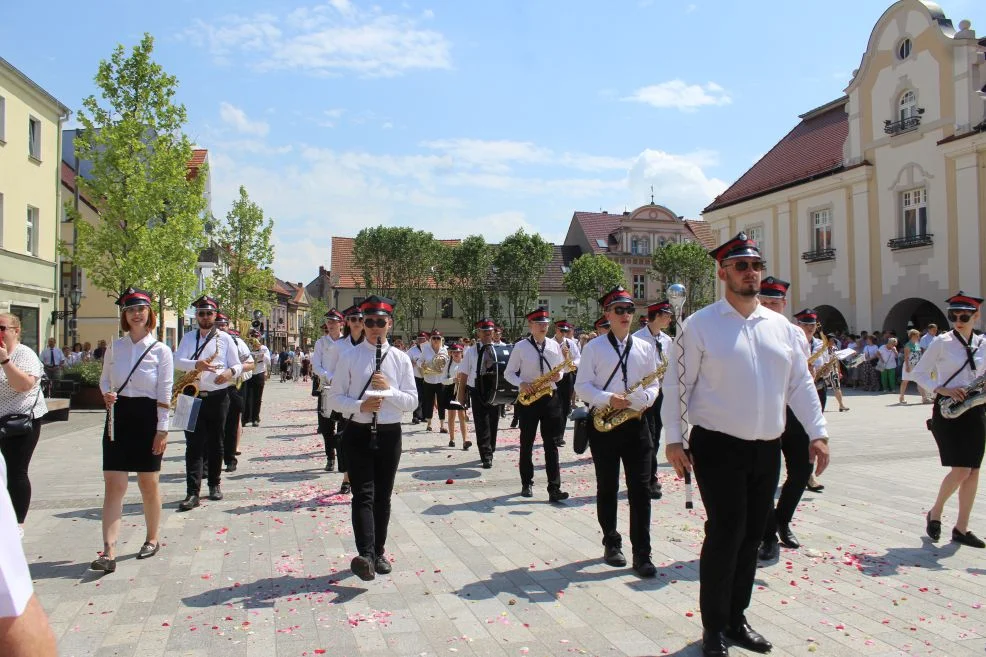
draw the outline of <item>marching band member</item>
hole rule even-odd
[[[492,344],[495,346],[506,346],[507,343],[503,341],[503,328],[498,324],[494,324],[493,336],[493,340]],[[516,411],[516,406],[514,403],[513,416],[510,426],[511,429],[517,428],[519,420]],[[498,407],[500,418],[506,418],[506,404],[499,404]]]
[[[960,292],[947,300],[947,313],[953,329],[934,338],[911,373],[912,379],[921,387],[935,393],[932,417],[929,424],[939,450],[941,465],[951,469],[941,483],[936,501],[926,515],[926,532],[933,541],[940,540],[943,506],[957,490],[960,508],[952,532],[952,541],[971,547],[984,548],[986,543],[969,530],[968,523],[977,492],[980,469],[986,447],[986,406],[972,405],[956,417],[950,419],[943,416],[941,406],[947,398],[960,403],[967,399],[967,387],[986,370],[986,338],[973,332],[980,319],[980,309],[984,299]]]
[[[667,457],[680,477],[693,468],[707,516],[705,537],[700,558],[700,604],[703,626],[703,655],[727,656],[726,639],[754,652],[768,652],[773,645],[750,627],[744,615],[752,594],[759,545],[778,480],[781,448],[779,438],[785,429],[785,406],[789,404],[809,435],[819,474],[829,463],[825,423],[808,368],[802,339],[788,319],[758,304],[764,262],[756,243],[741,233],[709,253],[718,262],[717,275],[725,288],[725,298],[694,313],[682,327],[673,347],[664,384],[667,402],[662,407]],[[691,429],[689,454],[684,451],[679,399],[683,399]]]
[[[814,309],[806,308],[793,315],[795,320],[804,333],[809,347],[808,351],[809,357],[820,351],[824,343],[821,339],[814,336],[818,328],[818,317]],[[828,353],[823,351],[812,361],[808,363],[810,372],[814,380],[815,375],[828,361]],[[823,381],[815,380],[814,384],[823,412],[827,401],[827,391]]]
[[[564,425],[561,409],[560,396],[552,392],[529,405],[516,402],[515,407],[520,423],[520,457],[519,468],[522,487],[520,496],[531,497],[534,476],[533,455],[533,445],[539,425],[543,444],[548,495],[551,502],[559,502],[568,498],[569,494],[561,489],[561,483],[558,450],[559,434],[563,431]],[[530,336],[516,343],[511,351],[503,377],[513,385],[517,386],[521,395],[532,393],[532,382],[564,362],[561,348],[556,341],[547,339],[549,312],[543,307],[539,307],[526,315]],[[547,385],[553,391],[564,374],[559,371]]]
[[[492,391],[483,389],[484,381],[483,377],[491,365],[495,367],[495,356],[493,352],[493,337],[494,321],[485,317],[475,323],[479,341],[465,352],[458,374],[458,403],[465,408],[466,392],[468,388],[470,399],[477,446],[482,462],[482,467],[486,469],[492,468],[493,455],[495,451],[500,413],[498,406],[487,403]],[[465,440],[462,449],[467,450],[472,445],[471,441]]]
[[[633,569],[640,577],[655,577],[656,569],[651,560],[650,525],[650,463],[651,440],[647,423],[642,419],[631,419],[606,432],[597,431],[590,419],[588,426],[589,443],[597,480],[597,517],[603,533],[604,561],[611,566],[625,567],[627,562],[622,550],[622,538],[617,529],[617,500],[621,460],[624,466],[630,512],[630,536],[633,553]],[[635,339],[630,334],[632,318],[636,310],[632,296],[620,285],[599,299],[611,331],[590,341],[583,350],[575,385],[577,395],[595,408],[629,409],[643,412],[656,401],[660,386],[656,379],[628,394],[627,390],[654,371],[656,359],[655,349],[648,341]]]
[[[562,426],[558,444],[559,448],[565,446],[564,434],[567,420],[571,412],[574,389],[575,373],[580,363],[581,353],[578,342],[572,336],[574,328],[572,324],[565,320],[555,322],[555,333],[554,338],[561,348],[563,356],[570,358],[573,362],[572,368],[565,372],[561,380],[557,384],[557,393],[560,398],[562,417]]]
[[[186,474],[187,496],[179,505],[179,511],[188,511],[198,506],[203,470],[207,470],[210,500],[222,500],[221,482],[225,421],[229,406],[229,388],[232,382],[242,371],[237,347],[231,336],[215,328],[215,316],[219,308],[216,300],[209,296],[203,296],[194,302],[199,329],[183,335],[175,356],[175,367],[184,371],[196,370],[200,373],[198,383],[201,406],[194,432],[186,431]]]
[[[336,423],[339,414],[328,411],[325,400],[331,381],[331,372],[326,368],[331,358],[331,353],[337,346],[342,337],[342,325],[345,317],[333,307],[323,315],[324,335],[319,338],[313,348],[312,365],[314,376],[318,377],[318,392],[317,412],[318,432],[322,435],[326,459],[325,471],[332,472],[335,468],[337,447]]]
[[[841,389],[841,364],[835,364],[823,378],[827,387],[831,387],[838,403],[840,412],[850,411],[850,408],[844,404],[844,400]],[[839,359],[837,353],[839,350],[839,342],[835,333],[826,333],[829,347],[825,355],[826,364]]]
[[[429,432],[433,431],[432,422],[435,407],[441,394],[444,378],[444,372],[426,373],[425,369],[438,355],[443,355],[448,359],[448,351],[444,345],[441,332],[436,330],[431,333],[429,342],[421,345],[415,364],[423,377],[421,388],[422,397],[420,406],[423,420],[427,423],[426,428]],[[438,413],[440,424],[440,433],[446,433],[445,424],[445,411],[439,403]]]
[[[154,556],[160,548],[158,534],[162,507],[159,486],[159,473],[168,438],[168,419],[173,377],[173,357],[170,349],[154,337],[156,318],[148,292],[130,287],[115,301],[121,308],[120,328],[127,334],[113,341],[111,356],[104,359],[100,384],[107,409],[113,408],[112,441],[108,418],[102,441],[104,486],[105,491],[102,516],[103,552],[90,566],[93,571],[114,572],[116,567],[116,545],[121,523],[123,501],[128,485],[128,474],[135,471],[142,499],[146,528],[146,538],[137,555],[138,560]]]
[[[423,375],[418,364],[420,362],[423,349],[425,344],[428,340],[429,336],[427,332],[422,331],[417,334],[415,343],[406,352],[412,362],[415,380],[419,402],[419,406],[412,415],[412,424],[417,424],[421,422],[423,418],[423,410],[420,405],[423,398],[423,388],[424,380]]]
[[[228,390],[230,403],[225,422],[223,454],[227,472],[235,472],[239,463],[235,456],[239,454],[240,426],[240,419],[245,403],[242,387],[251,379],[255,364],[248,346],[242,340],[235,329],[230,329],[228,317],[222,313],[216,313],[216,328],[231,336],[236,346],[239,362],[243,366],[241,373]]]
[[[758,553],[758,560],[769,561],[775,559],[779,553],[778,541],[790,549],[799,549],[800,544],[790,528],[791,521],[811,476],[812,465],[809,453],[810,443],[808,434],[790,406],[786,406],[785,426],[780,438],[780,444],[787,474],[775,507],[770,505],[761,544]],[[783,315],[787,302],[786,293],[791,283],[770,276],[762,279],[759,297],[761,306]],[[815,323],[800,323],[809,316],[803,311],[797,315],[800,329],[796,334],[801,350],[807,359],[811,354],[811,343]]]
[[[349,418],[343,433],[344,448],[349,462],[348,472],[353,485],[352,522],[358,554],[351,562],[351,570],[363,580],[373,580],[376,574],[389,574],[393,568],[384,554],[391,509],[391,498],[402,449],[401,415],[412,410],[418,405],[411,362],[406,353],[390,346],[386,338],[391,327],[395,301],[374,295],[367,298],[360,306],[365,318],[366,341],[341,354],[334,370],[329,395],[329,404]],[[381,342],[382,361],[377,360],[377,340]],[[369,391],[382,393],[378,395],[366,395]]]
[[[271,370],[271,354],[269,348],[263,343],[260,331],[252,328],[248,335],[251,342],[255,339],[258,348],[251,351],[251,355],[254,360],[255,368],[252,376],[244,384],[245,394],[244,409],[241,421],[243,428],[250,424],[255,427],[259,426],[262,401],[266,380]]]
[[[364,316],[359,306],[353,305],[341,312],[347,323],[343,330],[343,337],[334,343],[334,347],[329,352],[323,367],[331,381],[340,357],[346,352],[363,343],[365,339]],[[346,457],[345,446],[338,437],[336,443],[336,449],[338,456],[338,468],[344,477],[338,494],[348,494],[352,491],[348,471],[348,461]],[[341,437],[345,419],[338,409],[333,408],[329,403],[327,392],[330,387],[324,387],[326,398],[323,404],[323,412],[331,414],[334,419],[336,430],[336,436]]]
[[[460,407],[456,401],[455,388],[458,373],[463,361],[463,344],[456,343],[448,347],[448,351],[450,358],[445,370],[442,393],[439,399],[439,407],[445,409],[448,414],[449,430],[449,447],[455,447],[455,439],[456,421],[458,421],[464,444],[467,438],[466,419],[466,411],[464,407]]]
[[[636,338],[645,340],[655,347],[655,369],[667,360],[672,341],[670,337],[663,331],[669,327],[673,317],[673,311],[669,301],[665,300],[649,305],[647,309],[647,315],[640,318],[645,321],[643,327],[632,335]],[[659,391],[656,402],[647,410],[644,416],[647,423],[653,445],[650,459],[650,470],[649,487],[651,499],[662,499],[662,487],[657,475],[658,462],[657,461],[662,425],[660,416],[663,399],[663,391]]]
[[[597,334],[597,337],[606,335],[610,329],[610,322],[605,316],[601,317],[594,322],[594,329]]]

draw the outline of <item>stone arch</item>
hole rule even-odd
[[[929,323],[936,323],[940,330],[945,330],[949,325],[946,317],[939,306],[925,299],[916,297],[910,297],[897,302],[891,309],[884,320],[882,330],[895,330],[899,339],[905,339],[906,333],[909,328],[914,328],[923,331]]]
[[[825,333],[843,331],[848,332],[848,323],[843,315],[839,310],[832,306],[826,305],[821,305],[815,307],[819,323],[822,327]]]

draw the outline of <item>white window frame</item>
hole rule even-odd
[[[538,300],[538,304],[537,302],[538,307],[544,307],[550,314],[551,310],[550,298],[542,298]]]
[[[33,116],[29,116],[29,132],[28,136],[29,156],[38,161],[42,161],[42,124],[41,120]]]
[[[811,224],[812,245],[814,251],[821,251],[833,248],[832,243],[833,239],[832,235],[833,231],[832,211],[828,208],[817,210],[810,212]],[[819,240],[819,231],[827,228],[827,240]]]
[[[27,253],[33,256],[37,256],[38,252],[38,248],[40,223],[40,212],[39,208],[29,205],[27,208],[27,216],[25,221],[26,237],[25,245]]]
[[[910,55],[913,49],[913,45],[909,37],[905,37],[898,43],[897,52],[898,59],[903,60],[907,59]]]
[[[0,96],[0,144],[5,143],[5,129],[6,117],[5,113],[6,105],[6,100],[4,96]]]
[[[917,98],[916,93],[911,88],[902,93],[898,99],[898,120],[903,121],[909,118],[917,115]]]
[[[744,231],[748,238],[756,243],[757,247],[763,251],[764,227],[761,223],[757,225],[749,226],[744,229]]]
[[[632,274],[632,291],[634,299],[642,299],[646,298],[646,274],[634,273],[636,274]]]
[[[900,237],[915,237],[928,234],[929,221],[927,199],[927,188],[923,186],[900,192],[899,196],[900,208]],[[908,231],[908,215],[913,212],[913,231]],[[924,214],[923,220],[920,213],[923,208]]]

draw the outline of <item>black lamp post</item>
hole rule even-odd
[[[69,296],[71,308],[70,330],[73,340],[73,344],[78,341],[77,312],[81,304],[82,294],[82,290],[78,285],[74,285],[71,289]]]

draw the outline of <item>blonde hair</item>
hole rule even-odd
[[[907,333],[909,337],[918,336],[920,336],[920,332],[916,329],[909,329]]]
[[[20,329],[21,327],[21,322],[18,316],[11,313],[0,313],[0,319],[5,319],[10,327]]]

